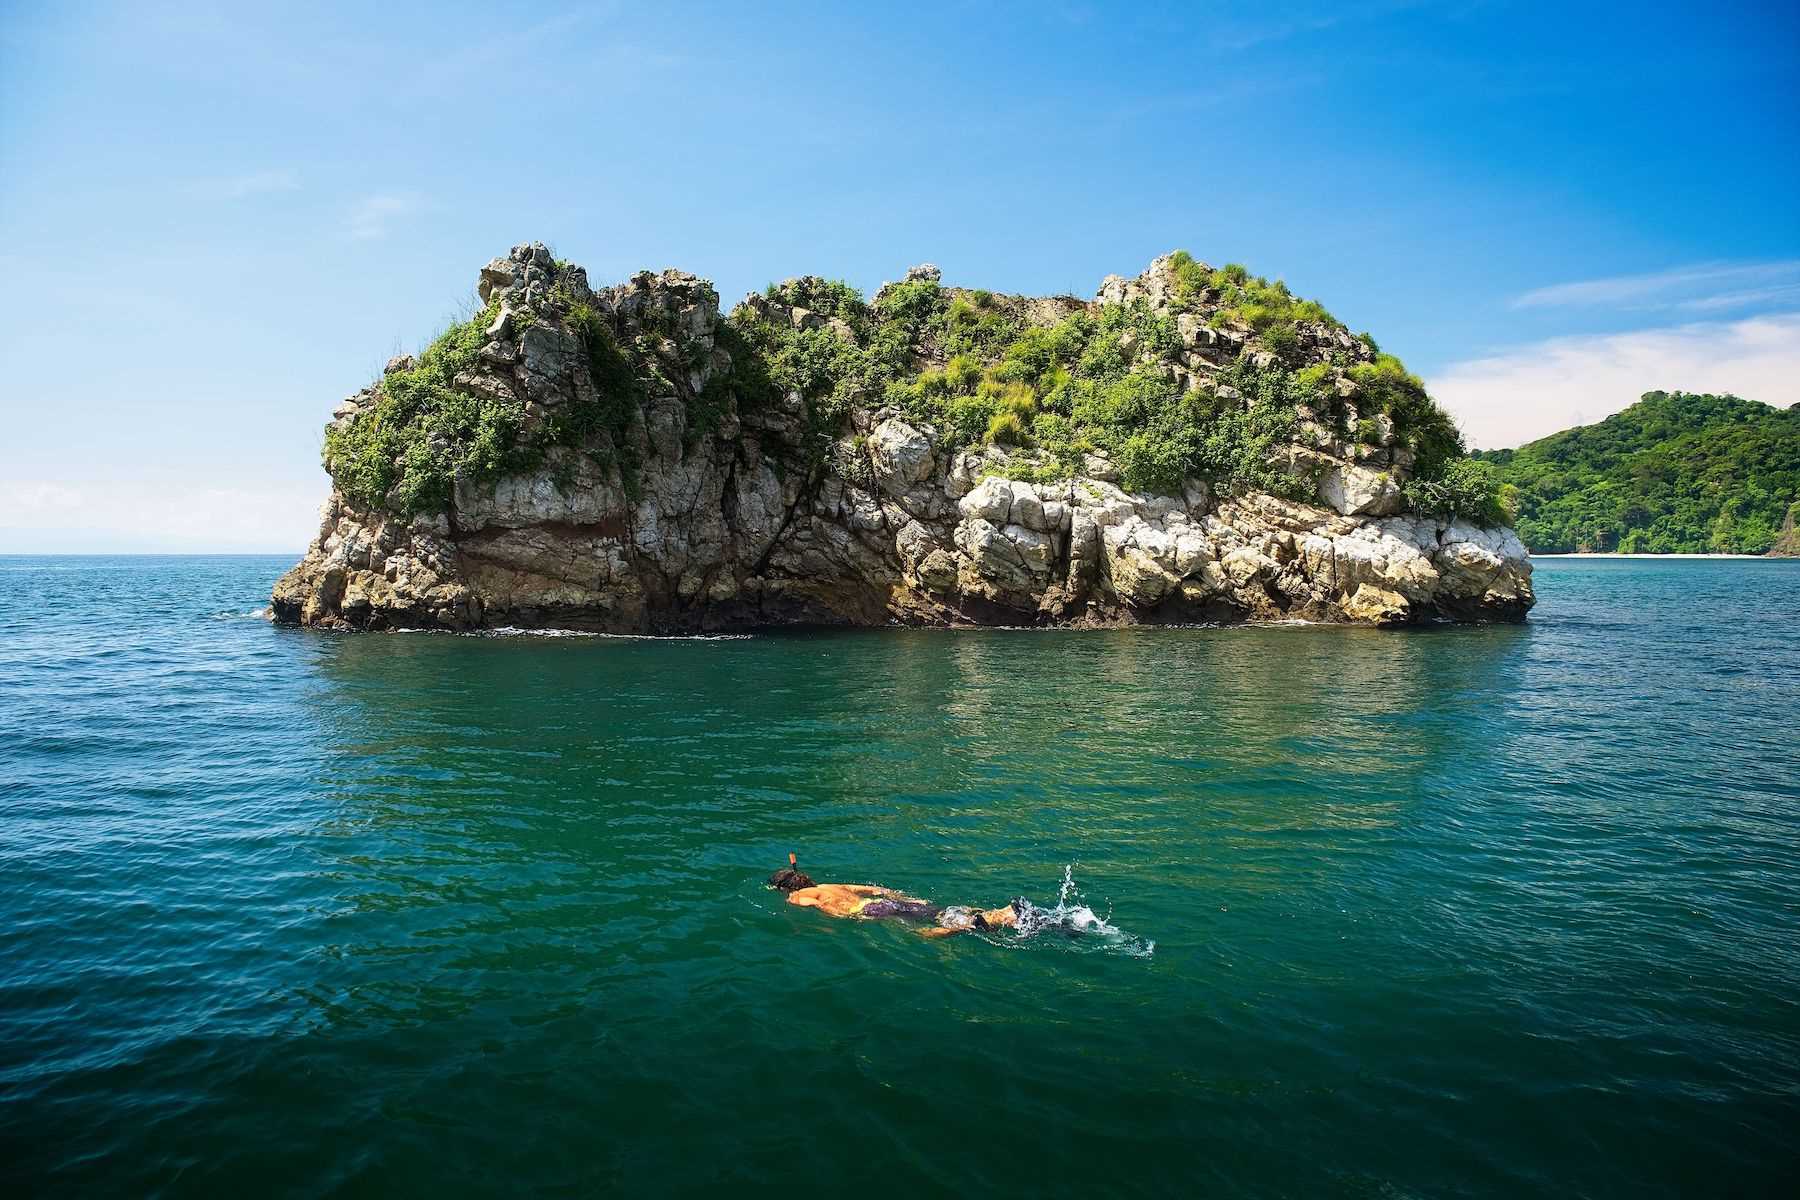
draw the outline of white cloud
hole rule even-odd
[[[1512,306],[1517,309],[1549,307],[1606,306],[1658,309],[1674,308],[1698,311],[1717,310],[1777,301],[1800,291],[1800,259],[1741,264],[1718,262],[1698,264],[1657,272],[1566,283],[1532,290],[1513,299]]]
[[[323,477],[315,484],[273,484],[268,487],[198,487],[167,479],[21,480],[0,483],[0,553],[217,552],[291,551],[297,555],[317,532],[320,508],[329,488]]]
[[[1478,359],[1453,364],[1427,381],[1433,395],[1458,421],[1471,445],[1489,449],[1514,446],[1578,424],[1593,423],[1634,403],[1642,393],[1653,390],[1728,393],[1782,407],[1800,401],[1800,313],[1782,313],[1729,322],[1703,322],[1621,334],[1561,337]]]
[[[377,239],[386,236],[393,221],[417,211],[420,207],[419,197],[409,193],[384,193],[366,196],[354,206],[350,214],[348,230],[351,237],[360,240]]]

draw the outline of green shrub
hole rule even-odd
[[[1203,298],[1211,283],[1211,272],[1205,269],[1186,250],[1178,250],[1172,256],[1173,273],[1176,283],[1176,298],[1183,306],[1191,308]]]
[[[985,374],[981,364],[975,356],[968,354],[960,354],[950,359],[943,372],[943,377],[949,390],[955,392],[968,392],[974,390]]]
[[[979,444],[984,438],[996,414],[995,398],[990,395],[958,395],[952,397],[940,412],[946,442],[954,446],[969,446]]]
[[[1415,455],[1414,471],[1421,477],[1434,478],[1451,462],[1466,454],[1462,438],[1452,419],[1429,398],[1422,382],[1391,355],[1383,354],[1373,363],[1357,364],[1348,373],[1359,389],[1355,402],[1363,414],[1385,413],[1393,422],[1397,439]]]
[[[1464,458],[1448,463],[1435,478],[1414,477],[1404,485],[1403,492],[1409,507],[1423,513],[1449,518],[1460,518],[1488,527],[1505,524],[1509,516],[1502,502],[1499,478],[1491,464]]]
[[[1131,490],[1167,494],[1179,493],[1198,456],[1195,430],[1178,422],[1169,422],[1128,435],[1117,442],[1115,452],[1123,483]]]
[[[1291,325],[1277,325],[1266,330],[1263,337],[1264,345],[1284,361],[1291,362],[1296,361],[1301,349],[1299,334]]]
[[[997,357],[1022,334],[1024,327],[1022,319],[994,306],[992,293],[977,292],[952,301],[944,317],[943,348],[947,354],[974,356],[985,360]]]
[[[874,469],[866,448],[866,438],[859,435],[852,439],[847,447],[842,442],[834,443],[831,463],[834,474],[852,484],[872,493],[876,486]]]
[[[985,434],[986,441],[994,444],[1017,446],[1025,445],[1028,440],[1024,418],[1016,411],[1005,410],[996,412],[989,422]]]
[[[554,409],[546,424],[547,440],[554,445],[578,445],[600,431],[608,434],[617,455],[622,475],[628,477],[627,488],[634,490],[637,454],[629,431],[640,410],[642,387],[636,366],[619,347],[615,334],[599,311],[584,302],[570,308],[567,319],[586,352],[589,374],[598,397],[592,402],[569,402]]]
[[[996,380],[982,382],[976,393],[991,399],[995,411],[989,422],[986,432],[986,440],[991,443],[1018,446],[1030,444],[1029,430],[1037,410],[1037,398],[1032,388],[1017,381],[1002,383]]]
[[[327,430],[323,460],[344,494],[362,506],[408,516],[447,508],[459,478],[478,485],[541,465],[551,448],[588,445],[602,431],[609,436],[624,489],[636,494],[636,455],[629,428],[639,413],[642,366],[620,348],[607,319],[588,303],[573,303],[563,294],[557,297],[562,317],[584,346],[595,395],[558,406],[529,437],[523,405],[519,400],[476,395],[454,383],[458,374],[476,368],[488,328],[498,314],[497,300],[433,340],[412,368],[386,375],[377,386],[376,404],[351,421]],[[523,325],[546,317],[520,312],[513,319]],[[592,451],[600,462],[610,461],[603,448]]]
[[[480,481],[530,460],[532,450],[516,445],[524,413],[520,403],[471,395],[453,385],[456,375],[474,366],[487,329],[498,312],[492,303],[469,320],[450,327],[427,347],[412,368],[386,375],[377,386],[375,404],[350,421],[327,429],[323,461],[345,495],[363,507],[391,510],[403,515],[440,510],[448,504],[458,474]]]
[[[860,291],[840,280],[829,280],[814,276],[807,276],[767,286],[765,293],[768,298],[789,306],[804,308],[827,318],[840,318],[854,325],[865,323],[870,311]]]
[[[914,280],[890,285],[882,290],[871,312],[879,328],[874,347],[877,357],[893,372],[903,372],[909,369],[913,358],[913,348],[930,335],[941,339],[949,304],[943,290],[935,280]]]

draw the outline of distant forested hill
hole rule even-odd
[[[1494,465],[1506,486],[1503,497],[1516,508],[1518,533],[1533,552],[1766,553],[1776,542],[1791,508],[1800,498],[1800,404],[1784,410],[1736,397],[1657,392],[1646,393],[1636,405],[1595,424],[1567,430],[1511,450],[1478,452],[1473,456]]]

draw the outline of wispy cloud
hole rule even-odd
[[[201,195],[226,200],[239,200],[254,196],[295,191],[301,186],[299,172],[292,168],[279,168],[199,181],[192,190]]]
[[[1680,302],[1676,307],[1686,311],[1709,312],[1756,306],[1784,306],[1800,300],[1800,281],[1710,295]]]
[[[1783,407],[1800,401],[1800,313],[1783,313],[1729,322],[1701,322],[1622,334],[1563,337],[1452,365],[1428,381],[1432,394],[1456,417],[1471,445],[1487,448],[1513,446],[1571,426],[1597,421],[1634,403],[1643,392],[1654,390],[1729,393]]]
[[[1714,311],[1780,301],[1800,292],[1800,259],[1757,263],[1708,262],[1645,274],[1618,276],[1553,285],[1526,292],[1512,300],[1513,309],[1559,307],[1624,307],[1640,309],[1678,309],[1692,311]]]
[[[394,221],[418,211],[421,206],[420,198],[411,193],[379,193],[364,197],[352,207],[348,224],[349,235],[356,240],[370,240],[385,237]]]

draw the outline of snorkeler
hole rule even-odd
[[[935,923],[921,932],[924,936],[939,937],[965,932],[1016,926],[1025,902],[1016,900],[1006,907],[986,910],[957,906],[942,906],[887,888],[862,884],[818,884],[797,868],[797,855],[790,853],[788,866],[776,871],[769,879],[770,886],[785,893],[788,904],[817,908],[832,917],[867,919],[894,918]]]

